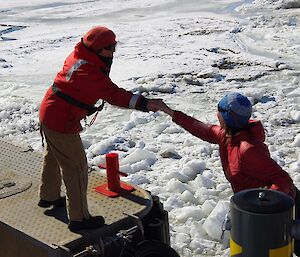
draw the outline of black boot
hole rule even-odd
[[[59,199],[52,201],[48,201],[40,199],[39,203],[38,201],[38,206],[40,207],[47,208],[52,206],[57,207],[65,207],[66,205],[66,197],[60,197]]]
[[[68,225],[68,229],[69,227],[70,231],[75,232],[80,230],[91,229],[96,229],[104,225],[105,223],[105,221],[103,217],[101,216],[94,216],[96,217],[89,216],[91,217],[87,219],[83,219],[82,221],[70,221]]]

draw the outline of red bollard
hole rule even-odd
[[[119,168],[118,154],[116,153],[110,153],[106,155],[106,166],[107,180],[107,184],[104,184],[99,186],[95,188],[95,191],[103,194],[110,197],[115,197],[119,196],[120,192],[123,190],[129,191],[133,191],[134,189],[133,187],[125,183],[120,181],[120,175],[125,176],[127,176],[127,174],[120,171]]]
[[[116,191],[120,190],[120,185],[119,166],[118,155],[115,153],[110,153],[106,155],[106,167],[107,175],[108,189],[112,191]]]

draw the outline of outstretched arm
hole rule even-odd
[[[162,101],[158,102],[156,106],[159,110],[164,112],[172,117],[172,121],[173,121],[192,134],[197,137],[205,141],[207,141],[211,143],[219,143],[220,140],[221,130],[220,126],[213,126],[209,124],[206,124],[179,111],[176,111],[172,109],[166,104]]]
[[[168,106],[164,103],[163,103],[160,109],[162,111],[169,115],[173,118],[174,113],[175,111]]]

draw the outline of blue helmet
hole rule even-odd
[[[248,124],[248,122],[252,113],[252,106],[248,98],[238,93],[230,93],[226,95],[220,100],[220,101],[218,105],[218,110],[222,116],[227,125],[228,125],[233,128],[241,128]]]

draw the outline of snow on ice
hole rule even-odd
[[[229,0],[223,1],[181,0],[105,1],[70,0],[58,2],[52,0],[14,1],[1,1],[0,10],[0,114],[1,138],[29,146],[38,151],[42,151],[38,128],[38,112],[40,101],[66,57],[86,30],[95,25],[106,25],[117,33],[118,45],[111,73],[112,80],[120,86],[151,98],[161,98],[172,107],[206,122],[216,123],[216,104],[226,92],[238,91],[248,96],[253,105],[253,118],[261,120],[265,126],[268,144],[272,156],[291,176],[300,187],[300,109],[299,105],[300,87],[300,60],[300,0]],[[219,256],[229,256],[228,237],[223,230],[224,220],[227,214],[232,191],[223,174],[217,147],[194,137],[175,124],[164,113],[143,113],[119,108],[106,104],[93,126],[86,128],[81,134],[90,167],[104,173],[97,165],[105,163],[105,154],[112,151],[119,153],[120,169],[130,175],[123,180],[139,186],[159,196],[169,214],[172,246],[182,257]]]

